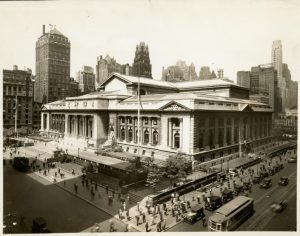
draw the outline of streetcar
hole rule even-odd
[[[254,201],[253,199],[245,196],[239,196],[229,202],[218,209],[209,217],[208,224],[208,230],[211,231],[232,231],[234,230],[249,217],[253,214],[254,210],[254,209],[253,205]]]

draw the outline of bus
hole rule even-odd
[[[253,214],[254,210],[253,206],[254,200],[251,198],[244,196],[238,196],[217,210],[209,217],[208,224],[208,230],[211,231],[232,231],[234,230],[243,222],[249,217]]]

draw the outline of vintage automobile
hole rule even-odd
[[[222,192],[222,202],[225,203],[226,203],[232,200],[233,198],[233,191],[226,188],[226,190],[225,188]]]
[[[243,189],[246,190],[250,190],[251,188],[251,183],[249,182],[244,182],[243,185]]]
[[[296,157],[293,157],[289,159],[288,162],[289,163],[296,163],[297,161]]]
[[[255,183],[260,183],[262,179],[262,177],[260,176],[254,176],[252,182]]]
[[[205,202],[205,209],[211,211],[213,211],[217,209],[222,206],[223,202],[222,204],[222,198],[218,196],[213,196],[215,195],[211,196],[207,197],[207,198]]]
[[[235,169],[231,168],[230,168],[228,172],[230,176],[235,177],[238,173],[237,174],[237,169],[233,168]]]
[[[218,172],[217,175],[217,180],[220,181],[225,181],[226,179],[226,174],[223,172]]]
[[[274,203],[271,205],[271,209],[275,212],[279,213],[283,211],[287,206],[287,202],[288,201],[284,200],[279,203]]]
[[[288,185],[289,181],[287,177],[281,177],[278,183],[280,185],[284,186]]]
[[[269,173],[266,171],[264,171],[260,173],[260,176],[263,178],[265,178],[269,176]]]
[[[271,187],[272,186],[272,182],[270,178],[264,178],[261,183],[260,186],[260,188],[266,188],[266,189]]]
[[[234,195],[236,196],[240,194],[240,193],[244,191],[244,186],[242,185],[235,184],[234,189]]]
[[[184,221],[185,222],[191,224],[193,224],[198,221],[202,219],[205,215],[204,213],[204,209],[202,205],[197,205],[199,206],[193,206],[189,212],[185,213],[184,217],[183,215]]]
[[[269,168],[268,171],[270,176],[272,176],[276,173],[274,169],[273,168]]]

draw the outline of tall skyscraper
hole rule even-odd
[[[218,69],[217,71],[218,77],[216,78],[220,79],[223,79],[224,77],[224,70],[222,69]]]
[[[210,76],[210,79],[216,79],[217,77],[213,69],[212,72]]]
[[[152,78],[152,66],[150,62],[149,52],[148,45],[147,45],[143,42],[140,43],[140,44],[136,46],[136,49],[134,61],[132,67],[132,72],[134,76],[146,77],[147,78]]]
[[[286,96],[286,80],[283,76],[282,54],[282,45],[280,40],[274,40],[272,46],[271,59],[273,67],[277,70],[278,85],[279,91],[279,98],[281,105],[279,113],[280,112],[285,112]]]
[[[101,56],[99,57],[97,57],[96,72],[96,88],[104,81],[108,78],[109,74],[116,72],[121,74],[130,75],[132,74],[132,67],[128,64],[122,65],[117,62],[112,56],[111,58],[108,54],[104,59],[101,54]]]
[[[47,103],[61,99],[63,99],[68,95],[68,91],[67,91],[70,74],[70,43],[69,39],[60,32],[54,27],[47,33],[45,31],[45,25],[43,25],[43,34],[39,38],[36,43],[36,69],[35,90],[34,99],[38,102]]]
[[[199,73],[199,79],[202,80],[206,80],[210,79],[211,72],[210,71],[210,67],[206,66],[202,66]]]
[[[84,94],[96,91],[95,90],[95,76],[93,67],[87,66],[83,66],[81,70],[76,73],[76,81],[78,82],[79,86],[80,93],[83,94]]]
[[[250,71],[238,71],[237,74],[237,84],[239,85],[250,89]]]
[[[198,79],[196,71],[193,63],[191,63],[189,67],[184,60],[178,60],[174,66],[168,66],[165,70],[163,67],[162,74],[162,80],[167,81],[173,82],[184,81],[196,80]]]

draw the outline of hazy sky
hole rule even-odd
[[[300,76],[300,8],[299,1],[295,0],[283,1],[279,0],[241,1],[230,0],[216,1],[178,1],[174,0],[154,1],[114,0],[116,1],[61,1],[39,2],[0,2],[0,69],[11,69],[15,63],[20,68],[29,67],[35,72],[35,42],[42,33],[42,25],[46,24],[46,30],[49,31],[49,24],[56,25],[57,29],[69,38],[71,42],[71,77],[84,65],[96,66],[96,56],[109,54],[122,64],[133,62],[136,44],[143,40],[149,45],[152,73],[155,79],[160,79],[162,67],[174,64],[179,59],[185,60],[189,64],[193,61],[198,75],[201,66],[207,65],[215,69],[223,68],[226,77],[236,80],[236,71],[241,70],[250,70],[251,66],[270,62],[272,41],[281,39],[283,47],[283,61],[289,65],[293,80],[299,80]]]

